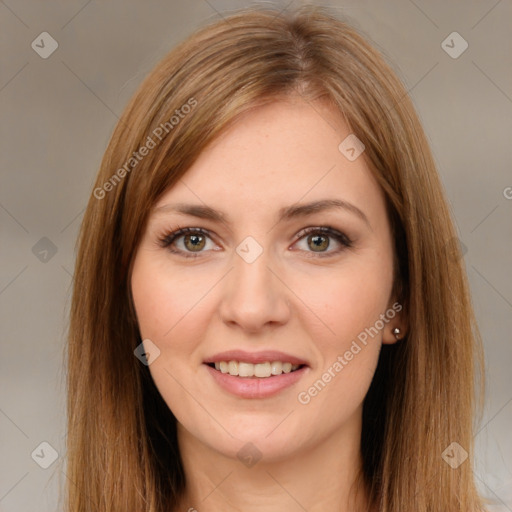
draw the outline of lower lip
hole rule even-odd
[[[237,396],[244,398],[265,398],[270,397],[291,386],[304,376],[309,367],[304,366],[294,372],[284,373],[266,378],[254,377],[245,377],[233,376],[215,369],[205,363],[206,367],[217,383],[225,390]]]

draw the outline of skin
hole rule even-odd
[[[342,369],[307,405],[298,402],[298,393],[306,391],[349,349],[354,339],[392,307],[393,245],[383,194],[362,156],[351,163],[337,147],[350,132],[346,124],[322,103],[308,104],[293,95],[288,99],[249,112],[204,151],[180,182],[162,196],[155,207],[181,202],[206,205],[225,212],[226,223],[164,211],[152,213],[137,251],[130,280],[142,340],[150,339],[161,352],[149,367],[156,386],[178,421],[178,440],[188,485],[179,510],[218,511],[275,511],[366,510],[364,491],[353,504],[348,494],[361,461],[359,450],[362,419],[362,404],[375,371],[382,343],[396,343],[392,328],[404,325],[398,313]],[[220,389],[203,363],[207,357],[231,348],[253,352],[273,348],[308,360],[309,369],[298,382],[274,396],[262,399],[241,398]],[[197,258],[187,258],[159,245],[159,237],[182,227],[200,227],[210,232]],[[281,207],[327,198],[348,201],[364,212],[369,224],[350,211],[333,209],[277,223],[277,212]],[[332,237],[320,240],[329,256],[323,258],[307,235],[298,238],[302,228],[329,226],[353,239],[353,247],[345,248]],[[237,255],[237,246],[250,235],[264,250],[252,264]],[[236,455],[250,441],[263,457],[252,467],[245,466]],[[173,244],[176,249],[195,253],[185,234]]]

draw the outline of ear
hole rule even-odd
[[[389,303],[385,315],[387,320],[383,329],[382,342],[384,344],[393,344],[403,339],[406,335],[408,330],[407,321],[407,317],[403,305],[394,298]],[[399,329],[399,333],[395,333],[395,329]]]

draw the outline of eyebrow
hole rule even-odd
[[[297,204],[281,208],[278,213],[278,222],[287,221],[327,210],[340,209],[347,211],[355,215],[365,222],[371,230],[371,226],[367,217],[364,212],[354,205],[346,201],[339,199],[325,199],[307,203]],[[222,212],[205,205],[179,203],[163,205],[154,209],[155,214],[170,212],[177,213],[229,224],[227,216]]]

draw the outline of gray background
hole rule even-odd
[[[60,477],[64,479],[65,403],[63,357],[76,236],[100,161],[117,118],[142,79],[171,48],[199,26],[249,2],[192,0],[185,2],[115,0],[107,2],[81,0],[65,1],[6,0],[0,3],[1,64],[0,86],[1,124],[1,174],[0,203],[1,240],[0,301],[2,327],[0,387],[0,511],[56,511]],[[485,342],[488,387],[485,416],[476,433],[476,478],[483,494],[496,501],[492,511],[512,511],[512,397],[511,374],[512,282],[510,268],[512,249],[512,187],[511,158],[512,91],[511,36],[512,3],[508,0],[452,2],[395,0],[351,1],[321,3],[337,7],[387,55],[412,96],[430,140],[466,253],[464,257],[471,285],[474,305]],[[451,58],[440,44],[456,30],[470,45],[458,58]],[[30,45],[45,30],[58,42],[58,49],[45,60]],[[52,450],[39,444],[45,441],[60,455],[47,470],[38,465],[50,460]]]

